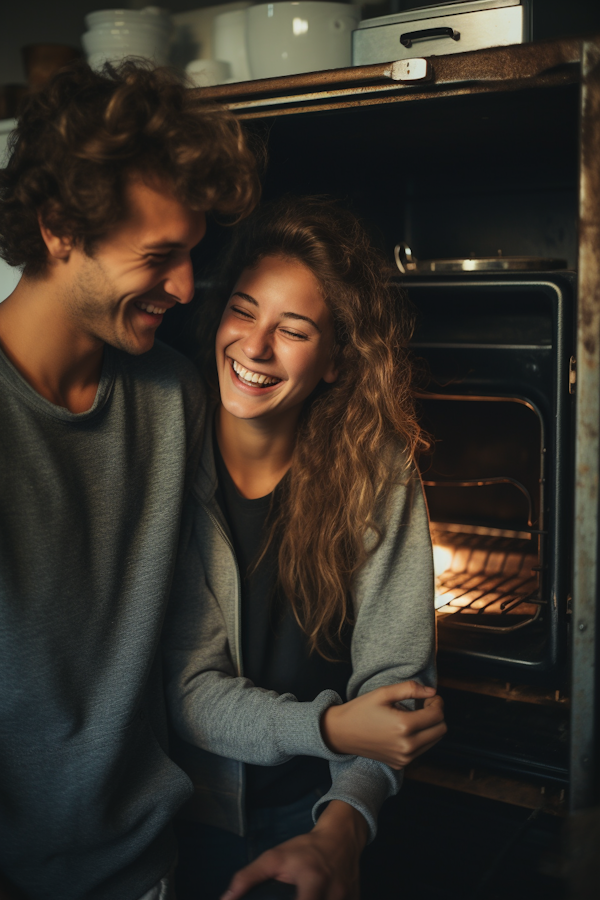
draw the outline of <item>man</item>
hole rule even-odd
[[[157,900],[166,896],[176,850],[169,822],[191,791],[189,780],[168,757],[160,659],[157,648],[171,580],[182,500],[196,460],[204,413],[204,397],[192,365],[165,346],[153,344],[156,329],[171,307],[191,301],[194,288],[189,252],[203,237],[208,210],[240,217],[254,206],[259,190],[254,161],[237,121],[223,110],[198,102],[169,74],[128,65],[96,75],[83,65],[64,72],[24,110],[7,168],[0,176],[0,253],[11,264],[25,267],[20,284],[0,308],[0,872],[7,891],[35,900]],[[355,863],[366,836],[365,820],[349,806],[333,803],[312,833],[269,855],[234,885],[237,894],[273,874],[298,882],[308,898],[336,886],[338,897],[354,892]]]
[[[159,639],[170,589],[183,498],[195,467],[203,428],[204,396],[193,365],[154,339],[158,325],[173,305],[190,303],[194,290],[190,252],[205,234],[207,211],[240,218],[254,208],[259,192],[255,161],[237,121],[222,109],[197,101],[169,72],[128,64],[96,74],[83,64],[60,73],[46,90],[32,97],[22,115],[8,165],[0,175],[0,256],[24,270],[20,283],[0,309],[0,896],[51,900],[166,900],[176,852],[170,821],[191,792],[190,780],[168,757]],[[255,883],[274,877],[297,884],[299,900],[342,900],[356,895],[358,857],[368,835],[365,819],[346,802],[332,801],[311,832],[269,851],[236,876],[229,893],[236,899]]]

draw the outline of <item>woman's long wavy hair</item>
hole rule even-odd
[[[340,372],[335,384],[319,386],[306,402],[299,424],[291,468],[281,484],[281,501],[271,521],[267,544],[278,543],[280,585],[309,641],[310,648],[325,656],[338,645],[344,626],[352,623],[351,588],[353,578],[381,538],[376,512],[384,505],[391,484],[403,480],[421,444],[425,444],[415,413],[412,388],[413,370],[408,348],[414,321],[400,289],[390,283],[386,260],[372,245],[359,219],[333,201],[321,197],[287,198],[262,206],[237,228],[220,264],[220,302],[214,306],[212,318],[204,308],[200,333],[202,369],[210,386],[218,392],[214,342],[222,311],[241,273],[270,255],[300,262],[312,270],[335,325],[334,357]]]

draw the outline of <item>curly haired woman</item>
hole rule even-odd
[[[239,227],[223,264],[225,304],[215,304],[212,328],[201,335],[205,375],[215,394],[214,427],[208,427],[193,496],[184,519],[173,616],[168,625],[167,682],[177,739],[173,754],[195,783],[195,796],[179,826],[180,854],[178,898],[218,898],[236,870],[283,840],[309,841],[313,818],[347,803],[362,815],[363,840],[374,836],[380,803],[400,788],[402,766],[434,744],[445,732],[441,699],[435,696],[433,570],[426,506],[413,458],[422,440],[412,404],[410,359],[407,350],[412,324],[400,297],[385,277],[385,265],[355,217],[328,200],[288,198],[260,210]],[[359,845],[349,864],[345,897],[356,897]],[[232,886],[234,898],[252,883],[251,868]],[[294,875],[273,863],[272,871],[281,881],[294,881]]]

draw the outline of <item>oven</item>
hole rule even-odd
[[[407,292],[418,313],[413,350],[424,361],[428,375],[427,389],[418,393],[422,424],[431,436],[431,449],[420,461],[430,515],[436,572],[436,603],[441,667],[445,669],[533,684],[560,684],[566,657],[569,579],[568,525],[572,492],[570,440],[573,396],[570,375],[573,353],[572,303],[575,284],[574,274],[545,273],[538,275],[459,279],[404,280]]]
[[[430,448],[420,461],[430,515],[436,575],[436,607],[440,685],[452,726],[446,737],[413,774],[440,780],[470,778],[472,791],[484,779],[503,778],[502,797],[518,796],[526,783],[533,804],[543,796],[544,804],[558,810],[563,805],[568,781],[568,730],[566,672],[570,610],[570,525],[572,509],[573,311],[576,283],[574,272],[538,272],[456,276],[405,277],[400,281],[415,309],[417,325],[413,343],[414,352],[421,361],[422,385],[418,397],[422,424],[430,436]]]
[[[479,817],[493,808],[496,822],[506,815],[515,826],[505,866],[524,841],[532,820],[558,822],[567,813],[597,803],[595,752],[598,686],[594,664],[597,640],[600,436],[600,254],[600,184],[597,167],[600,150],[600,41],[565,40],[429,58],[430,81],[410,82],[401,69],[385,64],[210,88],[200,93],[228,104],[267,147],[263,195],[268,199],[287,193],[328,193],[349,204],[368,224],[415,309],[414,353],[422,360],[418,402],[432,448],[420,459],[435,545],[439,688],[446,705],[448,736],[407,770],[407,784],[400,797],[415,799],[412,811],[430,810],[417,833],[427,842],[432,820],[446,807],[448,830],[462,808],[464,833],[476,845]],[[405,240],[423,257],[523,255],[567,260],[567,269],[397,275],[393,249]],[[213,223],[196,259],[200,296],[224,234]],[[495,873],[511,832],[499,830],[499,839],[487,846],[485,834],[468,862],[470,872],[494,856]],[[193,356],[195,349],[185,309],[171,315],[168,339]],[[439,833],[449,862],[463,858],[460,835]],[[413,829],[410,815],[401,840],[410,841]],[[397,860],[396,844],[389,846],[389,859]]]

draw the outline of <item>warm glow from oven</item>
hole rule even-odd
[[[451,567],[453,555],[453,551],[448,547],[433,543],[433,558],[435,579],[436,583],[435,606],[436,609],[446,604],[449,598],[446,593],[442,594],[438,593],[438,586],[443,575]]]
[[[539,613],[537,548],[529,541],[501,535],[437,531],[432,532],[435,581],[435,608],[442,617],[452,616],[456,623],[460,620],[475,625],[484,613],[490,622],[490,614],[503,619],[507,616],[534,617]],[[498,627],[503,627],[498,619]]]

